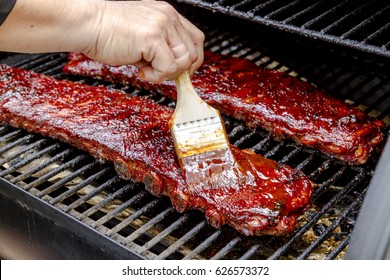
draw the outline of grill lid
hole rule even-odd
[[[390,222],[389,218],[390,206],[390,190],[388,182],[390,181],[390,142],[388,142],[381,157],[370,185],[355,226],[351,239],[350,248],[346,257],[347,259],[374,260],[390,259]]]
[[[390,7],[389,1],[374,0],[370,1],[356,0],[321,0],[315,1],[297,0],[293,1],[281,0],[179,0],[177,1],[208,9],[255,22],[282,30],[299,34],[316,39],[321,39],[325,41],[349,47],[371,53],[383,56],[390,57],[390,24],[388,18]]]

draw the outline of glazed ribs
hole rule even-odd
[[[251,128],[261,127],[267,130],[276,138],[290,138],[303,145],[313,148],[351,164],[364,164],[370,156],[382,147],[384,122],[369,117],[362,111],[326,94],[308,83],[284,73],[259,67],[254,63],[246,59],[238,58],[206,52],[204,64],[198,69],[193,78],[193,84],[200,95],[205,101],[225,114],[244,121]],[[176,98],[176,90],[173,82],[165,82],[161,84],[152,84],[138,78],[137,69],[133,66],[108,66],[92,60],[81,54],[71,52],[68,63],[63,70],[68,73],[93,77],[117,83],[129,84],[165,95],[174,99]]]
[[[203,183],[190,187],[186,184],[176,156],[172,138],[168,126],[168,122],[173,110],[144,98],[134,97],[120,91],[110,90],[102,86],[90,86],[72,82],[59,80],[33,72],[0,65],[0,123],[24,129],[63,141],[88,152],[96,158],[112,162],[119,176],[126,179],[144,183],[146,187],[152,194],[168,196],[177,210],[181,212],[191,208],[203,211],[209,222],[216,227],[227,223],[245,235],[279,235],[287,233],[294,229],[297,218],[310,202],[313,191],[313,183],[301,172],[246,150],[240,150],[233,146],[231,148],[235,158],[240,165],[245,178],[237,184],[228,184],[224,187],[214,188]],[[198,168],[203,168],[199,162]]]

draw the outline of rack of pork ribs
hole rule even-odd
[[[300,144],[317,150],[350,164],[364,164],[374,154],[381,150],[384,137],[383,130],[385,126],[384,122],[367,116],[363,111],[325,93],[311,84],[276,70],[261,68],[248,59],[217,54],[210,52],[205,52],[205,59],[203,64],[194,75],[192,81],[199,95],[209,104],[229,116],[244,121],[249,128],[261,127],[267,130],[276,138],[289,138]],[[69,63],[62,69],[67,73],[92,77],[116,83],[129,84],[176,99],[176,89],[174,83],[170,81],[159,84],[153,84],[139,78],[137,68],[131,65],[117,66],[111,66],[94,61],[79,53],[69,53]]]
[[[242,171],[248,179],[238,183],[217,188],[201,184],[188,187],[182,174],[168,125],[173,109],[155,103],[147,98],[133,97],[121,91],[111,90],[103,86],[93,86],[57,79],[30,71],[15,68],[0,64],[0,123],[19,128],[63,141],[88,152],[93,156],[113,163],[117,172],[121,178],[144,183],[147,190],[156,195],[164,195],[169,197],[174,207],[180,212],[190,209],[197,209],[203,212],[210,224],[216,227],[227,224],[246,235],[281,235],[293,231],[297,223],[297,219],[311,202],[314,185],[302,172],[249,151],[231,147],[232,152]]]
[[[168,121],[174,110],[142,97],[133,97],[121,91],[110,90],[102,86],[90,86],[68,81],[62,81],[33,72],[2,65],[0,87],[0,122],[61,140],[86,151],[97,158],[113,162],[117,172],[122,178],[144,183],[147,189],[154,195],[167,195],[179,213],[191,208],[203,211],[210,224],[216,227],[227,224],[246,235],[282,235],[294,230],[298,218],[309,205],[312,197],[314,184],[301,172],[252,152],[231,146],[234,156],[249,180],[221,188],[201,185],[189,188],[181,172],[168,126]],[[278,138],[289,137],[299,143],[319,150],[351,164],[362,164],[382,146],[384,123],[368,116],[362,111],[327,95],[313,86],[298,79],[273,70],[262,69],[249,60],[220,55],[206,52],[205,62],[193,77],[193,83],[202,98],[223,113],[244,121],[251,128],[262,127]],[[137,69],[132,66],[110,66],[92,60],[81,54],[71,52],[68,64],[63,68],[66,73],[88,76],[117,83],[129,84],[176,99],[176,90],[173,83],[152,84],[139,79]]]

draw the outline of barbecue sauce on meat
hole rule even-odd
[[[246,172],[242,168],[235,159],[230,149],[221,149],[215,151],[193,155],[179,159],[180,164],[183,171],[183,174],[187,184],[190,189],[204,190],[208,188],[233,188],[246,183],[246,179],[250,179],[252,176],[246,176]]]
[[[298,143],[318,150],[351,164],[364,164],[370,156],[382,148],[384,136],[383,132],[385,125],[383,121],[370,118],[362,111],[326,94],[312,85],[299,79],[277,71],[261,68],[251,61],[245,59],[205,52],[205,59],[203,65],[197,70],[192,78],[192,82],[197,92],[202,99],[222,113],[244,121],[251,128],[261,127],[271,132],[274,137],[280,138],[289,137]],[[165,95],[174,99],[176,98],[176,90],[173,82],[165,82],[161,84],[152,84],[140,79],[135,66],[111,66],[97,63],[80,54],[70,53],[69,62],[64,68],[65,72],[75,74],[89,76],[118,83],[129,84]]]
[[[227,224],[246,235],[262,235],[266,234],[279,235],[291,232],[295,227],[297,218],[311,202],[314,184],[301,172],[252,152],[231,146],[232,155],[240,166],[241,172],[246,176],[243,181],[239,172],[238,184],[230,182],[232,173],[227,178],[225,187],[214,189],[210,183],[189,187],[181,171],[168,125],[169,120],[173,113],[172,109],[159,105],[147,99],[133,97],[120,91],[110,90],[102,86],[97,87],[59,80],[32,72],[0,64],[0,123],[24,129],[63,141],[88,152],[100,160],[112,161],[119,176],[125,179],[145,183],[145,188],[155,195],[165,195],[170,198],[174,207],[179,211],[190,209],[197,209],[204,212],[209,222],[216,227]],[[211,165],[211,172],[224,156],[216,155],[217,163]],[[188,172],[197,172],[195,166]]]

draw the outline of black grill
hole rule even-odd
[[[301,217],[298,228],[291,235],[283,237],[244,237],[228,226],[216,230],[208,225],[201,213],[192,210],[180,215],[175,211],[167,198],[157,198],[148,193],[141,184],[121,180],[110,163],[99,162],[87,154],[63,143],[7,126],[0,126],[0,174],[1,194],[9,199],[20,198],[27,204],[29,209],[45,219],[57,218],[50,228],[34,228],[49,239],[53,232],[64,231],[64,225],[71,229],[77,248],[72,250],[72,246],[61,246],[62,240],[55,240],[60,252],[53,257],[177,259],[340,259],[344,257],[359,210],[375,167],[377,158],[373,158],[367,165],[356,167],[350,166],[287,140],[278,142],[262,129],[250,130],[242,122],[223,116],[231,143],[241,148],[248,148],[267,157],[289,165],[304,172],[317,186],[312,207]],[[229,24],[214,17],[212,23],[208,19],[211,15],[206,12],[203,17],[199,16],[198,23],[206,33],[206,49],[213,51],[251,59],[262,67],[273,68],[309,81],[337,97],[362,108],[369,114],[383,120],[389,125],[390,99],[389,93],[390,85],[389,72],[383,71],[386,65],[366,62],[347,56],[332,49],[324,49],[321,53],[309,54],[301,41],[295,43],[290,40],[287,50],[283,38],[267,33],[257,33],[239,21]],[[101,84],[135,95],[148,97],[161,104],[168,106],[175,105],[172,101],[156,94],[126,86],[122,86],[63,74],[61,69],[66,61],[66,53],[36,55],[10,55],[2,60],[3,63],[47,74],[59,79],[68,79],[94,85]],[[0,212],[4,215],[15,213],[5,207],[12,202],[6,202]],[[83,242],[91,242],[90,253],[80,249]],[[235,8],[253,5],[252,1],[241,1]],[[265,8],[281,1],[269,1],[260,6]],[[274,15],[287,12],[290,4]],[[13,224],[0,215],[0,222]],[[214,1],[216,5],[234,1]],[[315,10],[317,6],[324,5],[324,0],[309,10]],[[96,254],[91,248],[104,248]],[[258,8],[255,13],[259,13],[264,8]],[[298,15],[289,21],[298,20]],[[267,38],[263,42],[257,38]]]
[[[280,0],[180,0],[179,1],[248,20],[290,32],[301,34],[312,38],[319,39],[383,56],[390,57],[390,52],[389,48],[390,28],[389,17],[390,5],[388,1],[374,0],[369,1],[357,0],[345,0],[341,1],[335,0],[320,1],[308,0],[298,0],[292,1]]]

